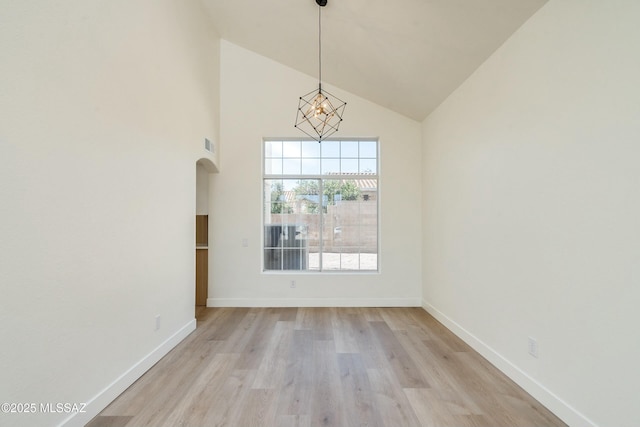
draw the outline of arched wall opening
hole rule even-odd
[[[195,235],[195,303],[196,307],[205,307],[208,299],[209,279],[209,257],[210,253],[209,248],[209,174],[217,172],[217,168],[211,160],[204,158],[200,158],[196,163],[196,217],[195,222],[196,226]]]

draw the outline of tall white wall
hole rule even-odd
[[[305,137],[293,126],[299,97],[317,87],[317,79],[300,73],[221,39],[221,174],[211,176],[210,234],[216,236],[209,243],[211,261],[208,305],[419,305],[421,292],[420,193],[420,150],[421,132],[419,123],[326,85],[326,89],[348,103],[343,122],[336,137],[380,137],[380,274],[265,274],[261,273],[262,171],[262,137]],[[296,280],[298,286],[292,290],[289,285],[291,280]],[[242,239],[247,239],[248,247],[242,247]]]
[[[203,148],[204,137],[217,136],[217,41],[198,2],[173,0],[101,1],[70,0],[62,2],[4,0],[0,9],[0,262],[0,402],[88,403],[87,412],[74,417],[67,425],[83,425],[110,400],[194,327],[194,226],[197,159],[208,156]],[[24,426],[61,424],[71,414],[0,414],[0,425]],[[156,331],[155,315],[161,315],[160,329]]]
[[[640,309],[640,117],[640,2],[628,0],[597,1],[551,0],[489,59],[423,123],[423,305],[573,426],[640,426],[639,411]],[[527,353],[528,336],[538,340],[539,359]]]

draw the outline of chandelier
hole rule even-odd
[[[296,121],[294,126],[312,138],[320,142],[328,137],[337,131],[341,122],[346,103],[328,92],[322,89],[321,74],[322,55],[321,54],[321,13],[322,7],[326,6],[328,0],[315,0],[318,5],[318,58],[319,70],[318,77],[319,81],[318,88],[300,97],[298,107]]]

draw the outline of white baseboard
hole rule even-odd
[[[597,425],[545,387],[504,357],[453,320],[427,302],[423,300],[422,307],[430,314],[479,353],[486,359],[562,420],[571,427],[597,427]]]
[[[70,427],[82,427],[90,421],[112,402],[117,397],[186,337],[196,329],[196,319],[193,319],[175,333],[147,355],[135,364],[109,385],[95,396],[86,402],[85,412],[75,413],[62,422],[59,426]]]
[[[207,298],[207,307],[420,307],[420,297],[410,298],[412,297],[405,298]]]

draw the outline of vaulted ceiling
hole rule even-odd
[[[531,16],[548,0],[328,0],[327,6],[322,9],[322,81],[326,82],[409,117],[421,121],[454,90]],[[318,76],[318,6],[314,0],[202,0],[205,5],[218,32],[222,38],[312,76]]]

